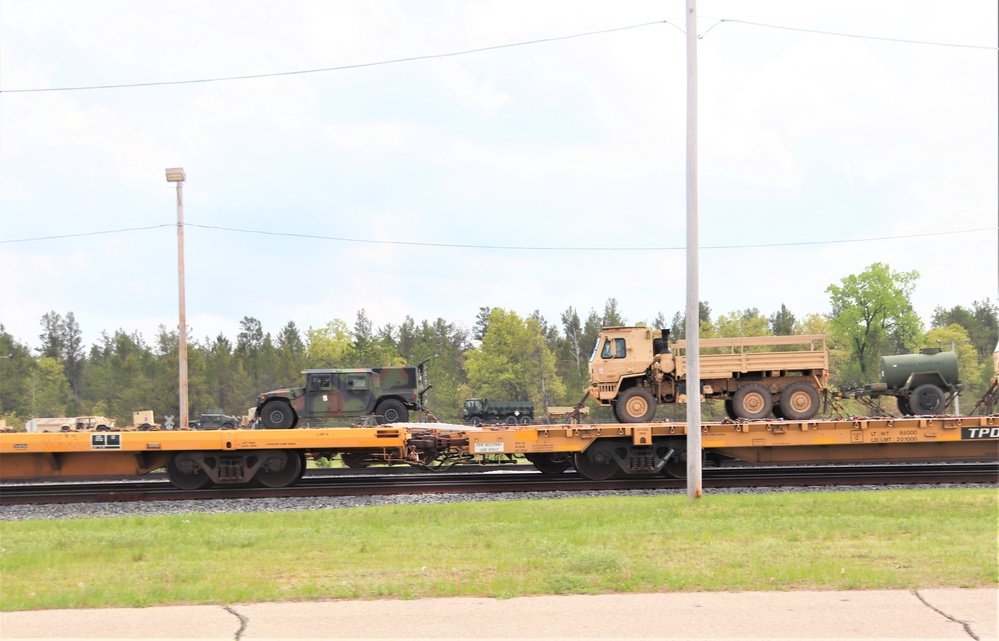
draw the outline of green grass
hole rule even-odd
[[[0,608],[8,610],[347,598],[474,596],[506,598],[524,595],[715,590],[874,589],[997,586],[997,492],[993,489],[940,489],[867,492],[711,495],[691,504],[685,496],[588,498],[565,500],[384,506],[354,509],[276,513],[165,516],[51,521],[0,522]]]

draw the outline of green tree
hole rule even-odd
[[[425,361],[428,381],[433,387],[425,401],[430,410],[440,419],[449,422],[459,422],[464,399],[470,394],[464,367],[466,350],[471,349],[471,340],[468,331],[441,318],[432,323],[424,319],[418,324],[408,315],[396,333],[394,343],[403,361],[414,366]]]
[[[919,275],[917,271],[893,272],[885,263],[874,263],[858,275],[850,275],[842,279],[840,285],[830,285],[826,290],[830,295],[832,310],[830,325],[833,334],[849,351],[858,370],[845,371],[845,377],[851,384],[877,380],[877,362],[882,355],[909,352],[918,340],[922,331],[922,322],[914,311],[910,299]]]
[[[34,363],[29,372],[28,391],[31,401],[31,417],[59,417],[66,416],[71,406],[71,391],[61,363],[57,358],[43,355]]]
[[[476,395],[501,400],[531,400],[540,409],[565,396],[565,386],[555,373],[555,356],[547,346],[541,325],[536,318],[523,319],[515,313],[496,308],[490,313],[488,329],[479,348],[470,350],[466,354],[466,368],[469,382]]]
[[[967,329],[956,323],[948,326],[935,328],[929,331],[918,348],[939,348],[945,351],[954,351],[958,360],[958,374],[963,387],[961,394],[962,399],[968,399],[974,402],[984,393],[992,376],[992,365],[991,360],[986,363],[978,358],[975,347],[971,343]],[[968,405],[963,409],[970,410],[972,406]]]
[[[28,345],[18,342],[0,323],[0,418],[6,421],[8,428],[23,429],[23,424],[32,417],[30,404],[29,383],[35,362]]]
[[[796,318],[788,309],[785,304],[782,303],[780,310],[772,314],[769,318],[770,328],[773,335],[780,336],[793,335],[796,331]]]
[[[290,321],[278,332],[275,353],[275,365],[273,375],[274,384],[269,387],[274,389],[293,385],[297,383],[301,377],[301,371],[306,368],[307,356],[306,346],[294,321]],[[267,390],[257,390],[262,392]]]
[[[685,340],[686,334],[686,310],[676,312],[673,317],[670,328],[672,341]],[[703,336],[706,330],[709,334],[712,330],[711,315],[712,311],[710,305],[704,301],[699,301],[699,326],[701,330]]]
[[[233,353],[224,358],[228,361],[232,356],[236,357],[227,365],[232,368],[238,362],[247,376],[247,381],[242,387],[257,391],[252,393],[263,391],[264,384],[263,379],[271,365],[266,359],[263,351],[265,336],[260,320],[246,316],[240,323],[240,331],[237,335],[236,345]],[[222,356],[217,350],[220,340],[225,340],[226,346],[230,345],[228,340],[220,333],[213,342],[208,340],[209,353]],[[228,409],[224,404],[217,407]],[[241,398],[240,405],[246,404]]]
[[[350,367],[355,355],[353,339],[345,322],[340,319],[333,319],[324,327],[317,329],[310,328],[307,332],[307,360],[312,368],[339,368]]]
[[[39,351],[42,355],[57,359],[61,362],[65,376],[71,388],[71,396],[74,408],[69,412],[76,416],[80,405],[79,392],[80,379],[84,365],[84,354],[82,346],[82,332],[73,312],[69,312],[64,319],[58,312],[53,311],[43,315],[41,322],[43,330],[39,337],[42,342],[42,346]]]
[[[557,354],[558,358],[557,371],[566,385],[569,402],[575,404],[582,396],[582,390],[589,384],[588,363],[589,355],[593,345],[586,342],[580,318],[575,308],[571,306],[561,314],[562,331],[563,335]]]
[[[39,336],[41,343],[39,350],[40,354],[51,358],[61,358],[63,351],[63,321],[61,315],[54,311],[52,311],[43,315],[41,320],[42,332]]]
[[[112,336],[103,331],[98,342],[91,347],[85,376],[82,384],[84,404],[87,414],[102,415],[114,419],[119,426],[131,425],[132,411],[152,409],[157,416],[172,412],[175,417],[178,404],[178,384],[176,365],[176,350],[174,350],[172,376],[168,376],[165,371],[157,375],[162,366],[137,332],[130,334],[120,329]]]
[[[626,325],[626,319],[621,313],[619,307],[619,303],[616,298],[611,297],[606,300],[601,322],[604,327],[621,326]]]
[[[246,389],[256,389],[257,382],[253,382],[253,377],[245,372],[239,357],[238,347],[235,351],[229,341],[221,332],[214,340],[209,342],[204,356],[205,390],[209,399],[207,406],[193,407],[192,415],[219,408],[225,413],[235,412],[241,416],[252,402],[254,392],[247,394]],[[267,390],[257,390],[258,393]],[[262,346],[262,337],[259,342]]]
[[[404,360],[397,353],[391,327],[387,328],[381,328],[376,332],[373,324],[366,314],[365,310],[361,309],[357,313],[353,334],[354,344],[353,365],[357,367],[369,368],[378,366],[397,365],[405,365]]]
[[[479,308],[473,333],[474,340],[481,341],[488,330],[489,321],[493,308],[484,306]]]
[[[755,308],[749,308],[742,311],[734,311],[728,314],[720,315],[716,320],[710,332],[704,332],[706,337],[731,338],[750,336],[765,336],[771,334],[770,321]]]
[[[978,354],[979,360],[990,360],[999,339],[999,307],[988,299],[982,302],[974,301],[970,310],[960,306],[956,306],[948,310],[938,306],[934,311],[931,327],[936,328],[943,328],[953,324],[959,325],[967,331],[969,340]]]

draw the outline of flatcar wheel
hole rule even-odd
[[[299,479],[302,472],[302,461],[298,452],[292,451],[274,451],[266,454],[266,459],[256,475],[257,480],[265,487],[278,488],[289,486]]]
[[[609,478],[619,471],[619,465],[609,453],[599,449],[593,452],[588,451],[594,447],[592,446],[586,451],[574,453],[574,464],[577,471],[583,476],[591,480],[605,480]]]
[[[541,472],[546,475],[560,475],[572,466],[572,459],[570,454],[566,453],[542,453],[527,455],[528,460]]]
[[[676,479],[687,479],[687,465],[686,456],[678,457],[675,455],[668,459],[663,468],[663,471],[666,476]]]
[[[167,466],[167,475],[170,482],[177,488],[188,491],[201,489],[210,484],[211,480],[205,472],[194,464],[194,461],[189,459],[182,452],[172,455]]]
[[[297,455],[299,459],[300,463],[300,470],[296,478],[293,482],[293,484],[296,483],[303,478],[307,469],[307,460],[305,452],[298,452]]]

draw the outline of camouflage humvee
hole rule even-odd
[[[189,422],[189,426],[194,429],[204,430],[227,429],[234,429],[239,428],[242,420],[237,417],[226,415],[219,410],[211,410],[213,411],[201,414],[199,420]]]
[[[302,371],[306,376],[305,387],[281,389],[260,394],[257,399],[256,414],[261,428],[294,428],[301,421],[343,417],[375,416],[379,424],[409,421],[409,411],[423,408],[423,396],[431,387],[426,384],[424,364],[414,367],[379,367],[368,369],[311,369]]]

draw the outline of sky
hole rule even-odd
[[[2,0],[0,4],[0,324],[19,341],[37,348],[44,313],[74,314],[88,346],[118,328],[153,342],[160,326],[178,327],[177,192],[163,170],[183,166],[185,299],[191,338],[237,337],[243,317],[255,317],[272,336],[291,320],[303,331],[340,319],[352,327],[361,308],[376,326],[441,318],[471,328],[481,307],[499,307],[526,316],[538,310],[553,325],[571,305],[584,317],[614,297],[627,323],[644,322],[684,310],[686,297],[686,44],[683,0],[581,1],[228,0],[175,2]],[[716,315],[755,307],[768,316],[785,304],[796,316],[831,312],[827,287],[877,262],[920,274],[911,302],[928,326],[934,309],[999,298],[999,174],[997,4],[994,0],[839,2],[701,0],[697,5],[699,297]]]

